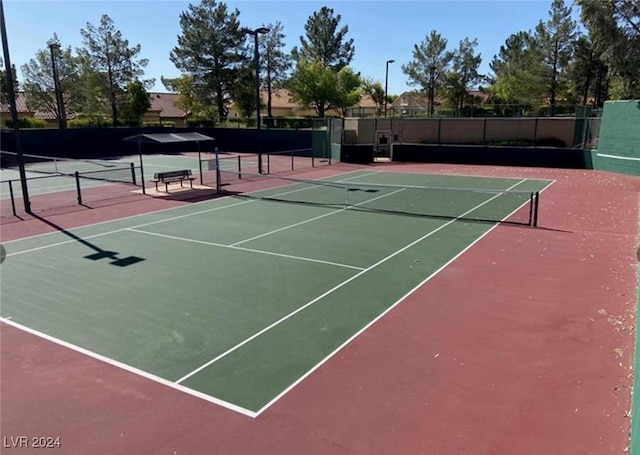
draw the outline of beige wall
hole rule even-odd
[[[569,146],[573,145],[575,122],[575,118],[426,118],[413,118],[373,119],[361,119],[351,118],[345,120],[344,129],[355,131],[350,136],[355,135],[357,144],[369,144],[374,142],[376,130],[391,131],[399,137],[397,142],[412,143],[474,144],[514,140],[524,140],[559,139]]]

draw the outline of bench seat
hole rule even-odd
[[[183,187],[183,181],[188,180],[192,189],[193,187],[192,181],[196,179],[192,175],[192,171],[189,169],[183,169],[185,170],[180,170],[163,172],[155,173],[153,182],[155,183],[156,187],[156,191],[158,191],[158,183],[164,183],[166,188],[166,192],[168,193],[168,184],[174,182],[180,182],[181,187]]]

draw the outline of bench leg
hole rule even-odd
[[[165,183],[166,187],[166,192],[169,193],[168,190],[168,183]]]

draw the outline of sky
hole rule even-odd
[[[417,0],[411,1],[365,0],[321,1],[307,0],[242,0],[237,1],[223,1],[230,10],[238,9],[241,26],[255,28],[278,21],[283,25],[287,51],[298,45],[300,36],[305,34],[304,26],[310,16],[324,6],[331,7],[336,15],[341,15],[340,24],[349,26],[347,37],[354,40],[355,56],[350,66],[363,76],[385,84],[386,60],[396,60],[389,67],[388,83],[389,93],[397,95],[416,88],[408,84],[408,79],[400,68],[413,59],[414,46],[423,42],[432,29],[447,39],[449,51],[455,49],[463,38],[478,39],[477,51],[482,55],[481,74],[490,73],[489,63],[510,35],[519,31],[532,30],[539,21],[547,19],[552,0]],[[46,42],[56,33],[63,47],[82,47],[81,30],[89,23],[98,25],[103,14],[107,14],[131,45],[141,44],[141,57],[149,60],[144,78],[154,78],[156,82],[152,91],[167,91],[160,81],[160,77],[178,77],[180,72],[169,59],[169,53],[177,44],[177,36],[181,34],[179,15],[188,8],[189,3],[199,4],[199,0],[3,0],[11,64],[17,68],[18,80],[22,80],[21,66],[34,58],[38,50],[46,49]],[[578,11],[574,8],[574,15],[578,18]]]

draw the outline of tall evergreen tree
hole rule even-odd
[[[292,65],[292,59],[290,55],[284,52],[285,45],[284,40],[285,36],[283,32],[283,26],[279,20],[274,24],[269,24],[265,26],[269,31],[260,42],[261,66],[264,74],[263,81],[263,85],[267,95],[267,115],[269,118],[273,117],[272,110],[272,95],[286,80],[288,76],[288,72]]]
[[[292,51],[292,55],[295,61],[303,59],[309,62],[318,61],[336,72],[349,65],[355,54],[353,39],[345,40],[349,29],[347,25],[340,27],[341,15],[334,15],[334,9],[323,6],[320,10],[312,14],[305,25],[306,37],[300,35],[300,50],[296,46]]]
[[[472,41],[468,38],[460,41],[458,49],[454,51],[450,71],[445,78],[446,93],[447,97],[456,107],[460,111],[464,106],[467,99],[469,90],[477,86],[485,77],[479,73],[479,67],[482,61],[481,55],[474,52],[477,45],[477,38]]]
[[[568,69],[568,74],[576,101],[584,105],[593,102],[596,106],[600,106],[603,99],[602,94],[604,85],[603,76],[606,68],[602,61],[596,57],[595,50],[591,39],[587,36],[581,36],[576,40],[575,47],[574,57]]]
[[[447,73],[451,61],[453,57],[453,53],[446,50],[448,41],[433,29],[420,45],[414,45],[413,56],[414,60],[407,64],[401,67],[403,72],[409,77],[409,84],[420,86],[427,95],[428,99],[430,114],[433,115],[435,111],[435,94],[441,89],[443,76]]]
[[[77,50],[78,54],[82,61],[83,69],[94,95],[107,100],[111,110],[113,127],[118,125],[118,105],[125,94],[127,84],[132,81],[143,76],[148,60],[140,58],[141,46],[137,45],[130,47],[128,40],[123,39],[121,32],[115,28],[113,20],[107,15],[102,15],[99,26],[87,23],[85,29],[81,29],[84,47]],[[144,81],[147,85],[153,81]],[[93,72],[93,76],[88,75]]]
[[[218,118],[224,119],[228,113],[228,105],[232,97],[234,86],[242,68],[248,65],[251,58],[245,44],[247,40],[245,30],[241,28],[239,20],[240,12],[236,9],[230,12],[225,3],[218,3],[214,0],[202,0],[199,5],[188,4],[188,9],[180,14],[180,25],[183,31],[178,37],[178,45],[170,52],[170,58],[176,67],[193,79],[195,87],[206,104],[210,103],[216,105]]]
[[[536,27],[533,37],[533,44],[541,57],[543,63],[541,77],[544,90],[543,96],[548,96],[552,116],[554,112],[558,94],[563,89],[566,82],[566,70],[573,56],[575,40],[577,36],[577,24],[571,17],[571,7],[566,6],[564,0],[553,0],[549,14],[549,18],[546,22],[540,21]]]
[[[517,32],[506,39],[505,44],[500,47],[499,52],[493,59],[489,65],[494,75],[490,77],[491,85],[491,91],[497,104],[528,105],[539,102],[541,89],[538,76],[541,72],[541,59],[536,50],[532,46],[531,32]],[[507,110],[501,112],[506,115]]]

